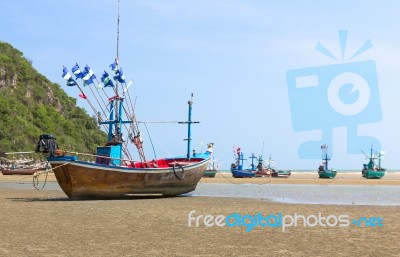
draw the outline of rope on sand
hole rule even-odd
[[[38,190],[42,190],[45,186],[47,182],[48,174],[50,172],[54,170],[54,168],[49,168],[50,164],[48,162],[46,165],[46,170],[37,172],[33,175],[33,186]],[[40,188],[38,187],[39,183],[39,175],[46,173],[46,177],[42,187]],[[58,168],[66,165],[70,163],[65,163],[56,167],[57,168]]]
[[[242,184],[240,183],[238,183],[234,181],[227,177],[225,177],[223,173],[219,171],[217,171],[221,176],[233,184],[240,185]]]

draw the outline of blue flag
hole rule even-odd
[[[72,77],[69,73],[66,67],[64,65],[63,68],[63,72],[62,77],[66,80],[68,81],[70,77],[71,78]]]
[[[62,76],[67,82],[67,86],[73,86],[77,85],[76,81],[72,78],[71,74],[70,74],[65,66],[63,66],[63,72]]]
[[[118,67],[117,68],[118,64],[117,59],[115,59],[114,63],[113,63],[110,65],[108,66],[111,67],[111,70],[116,71],[117,71]]]
[[[105,87],[114,87],[114,85],[110,77],[109,76],[109,75],[105,70],[104,73],[101,78],[101,80],[104,84]]]
[[[82,79],[83,75],[84,74],[80,71],[79,66],[76,62],[76,65],[72,68],[72,72],[73,72],[77,79],[80,78]]]
[[[93,84],[94,84],[93,80],[97,78],[96,77],[93,72],[87,64],[83,72],[82,73],[82,79],[86,85]]]
[[[115,72],[116,76],[114,76],[114,80],[116,80],[120,82],[121,83],[125,83],[125,80],[124,75],[122,69],[123,68],[119,68],[116,72],[116,74]]]
[[[75,80],[71,78],[69,78],[71,79],[67,81],[67,86],[76,86],[77,84]]]

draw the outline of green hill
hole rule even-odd
[[[0,41],[0,152],[19,151],[33,151],[39,138],[39,135],[49,133],[56,136],[59,147],[66,150],[70,150],[82,152],[94,152],[97,145],[102,144],[106,141],[106,134],[99,130],[95,117],[90,117],[84,109],[76,106],[76,99],[68,96],[58,84],[50,82],[46,77],[42,75],[33,68],[29,60],[23,57],[23,53],[13,47],[9,44]]]

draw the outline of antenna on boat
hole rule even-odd
[[[117,27],[117,61],[119,57],[119,33],[120,17],[120,0],[118,0],[118,12]]]
[[[262,143],[262,147],[261,158],[263,157],[264,145],[264,140]]]

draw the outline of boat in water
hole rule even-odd
[[[332,179],[336,176],[337,172],[335,169],[329,169],[328,166],[328,162],[330,159],[328,156],[327,152],[328,150],[328,146],[325,144],[321,146],[322,154],[322,163],[319,167],[318,170],[319,178],[325,178]]]
[[[117,56],[114,62],[110,66],[115,75],[112,80],[106,71],[101,79],[102,83],[96,82],[105,89],[109,89],[114,96],[106,98],[106,111],[102,113],[92,107],[94,112],[98,114],[98,124],[107,132],[107,141],[104,145],[98,146],[95,154],[85,154],[65,151],[58,147],[55,136],[50,134],[41,135],[35,151],[48,153],[48,161],[52,168],[58,183],[64,192],[69,198],[100,199],[117,198],[135,195],[145,195],[174,196],[183,194],[193,191],[204,174],[210,161],[212,150],[212,143],[205,153],[193,154],[191,150],[191,127],[196,121],[191,120],[193,100],[193,92],[188,103],[189,110],[187,121],[177,122],[181,124],[187,124],[188,131],[186,155],[166,158],[154,158],[148,160],[143,149],[146,146],[139,129],[139,123],[136,119],[132,102],[127,92],[132,81],[126,83],[119,60],[117,43]],[[80,96],[92,105],[90,99],[79,84],[80,78],[87,89],[97,79],[87,65],[84,71],[79,70],[78,63],[71,69],[76,78],[75,80],[64,66],[62,77],[67,81],[67,86],[76,86],[81,92]],[[134,160],[128,148],[130,142],[138,153],[138,160]],[[127,133],[123,134],[124,127]],[[119,13],[118,15],[118,28],[119,26]],[[117,42],[119,38],[118,32]]]
[[[385,174],[386,173],[386,169],[382,167],[381,166],[381,160],[383,156],[384,158],[384,152],[382,151],[373,155],[373,149],[371,145],[370,154],[369,156],[364,153],[369,160],[368,164],[363,164],[362,175],[362,177],[364,177],[368,179],[378,179],[382,178]]]
[[[245,158],[244,160],[243,155],[243,153],[239,147],[234,152],[236,162],[231,164],[231,170],[230,168],[233,177],[236,178],[248,178],[255,177],[256,173],[255,165],[252,163],[251,167],[246,169],[243,167]],[[251,155],[254,156],[254,155],[255,154]],[[252,160],[254,160],[253,157]]]

